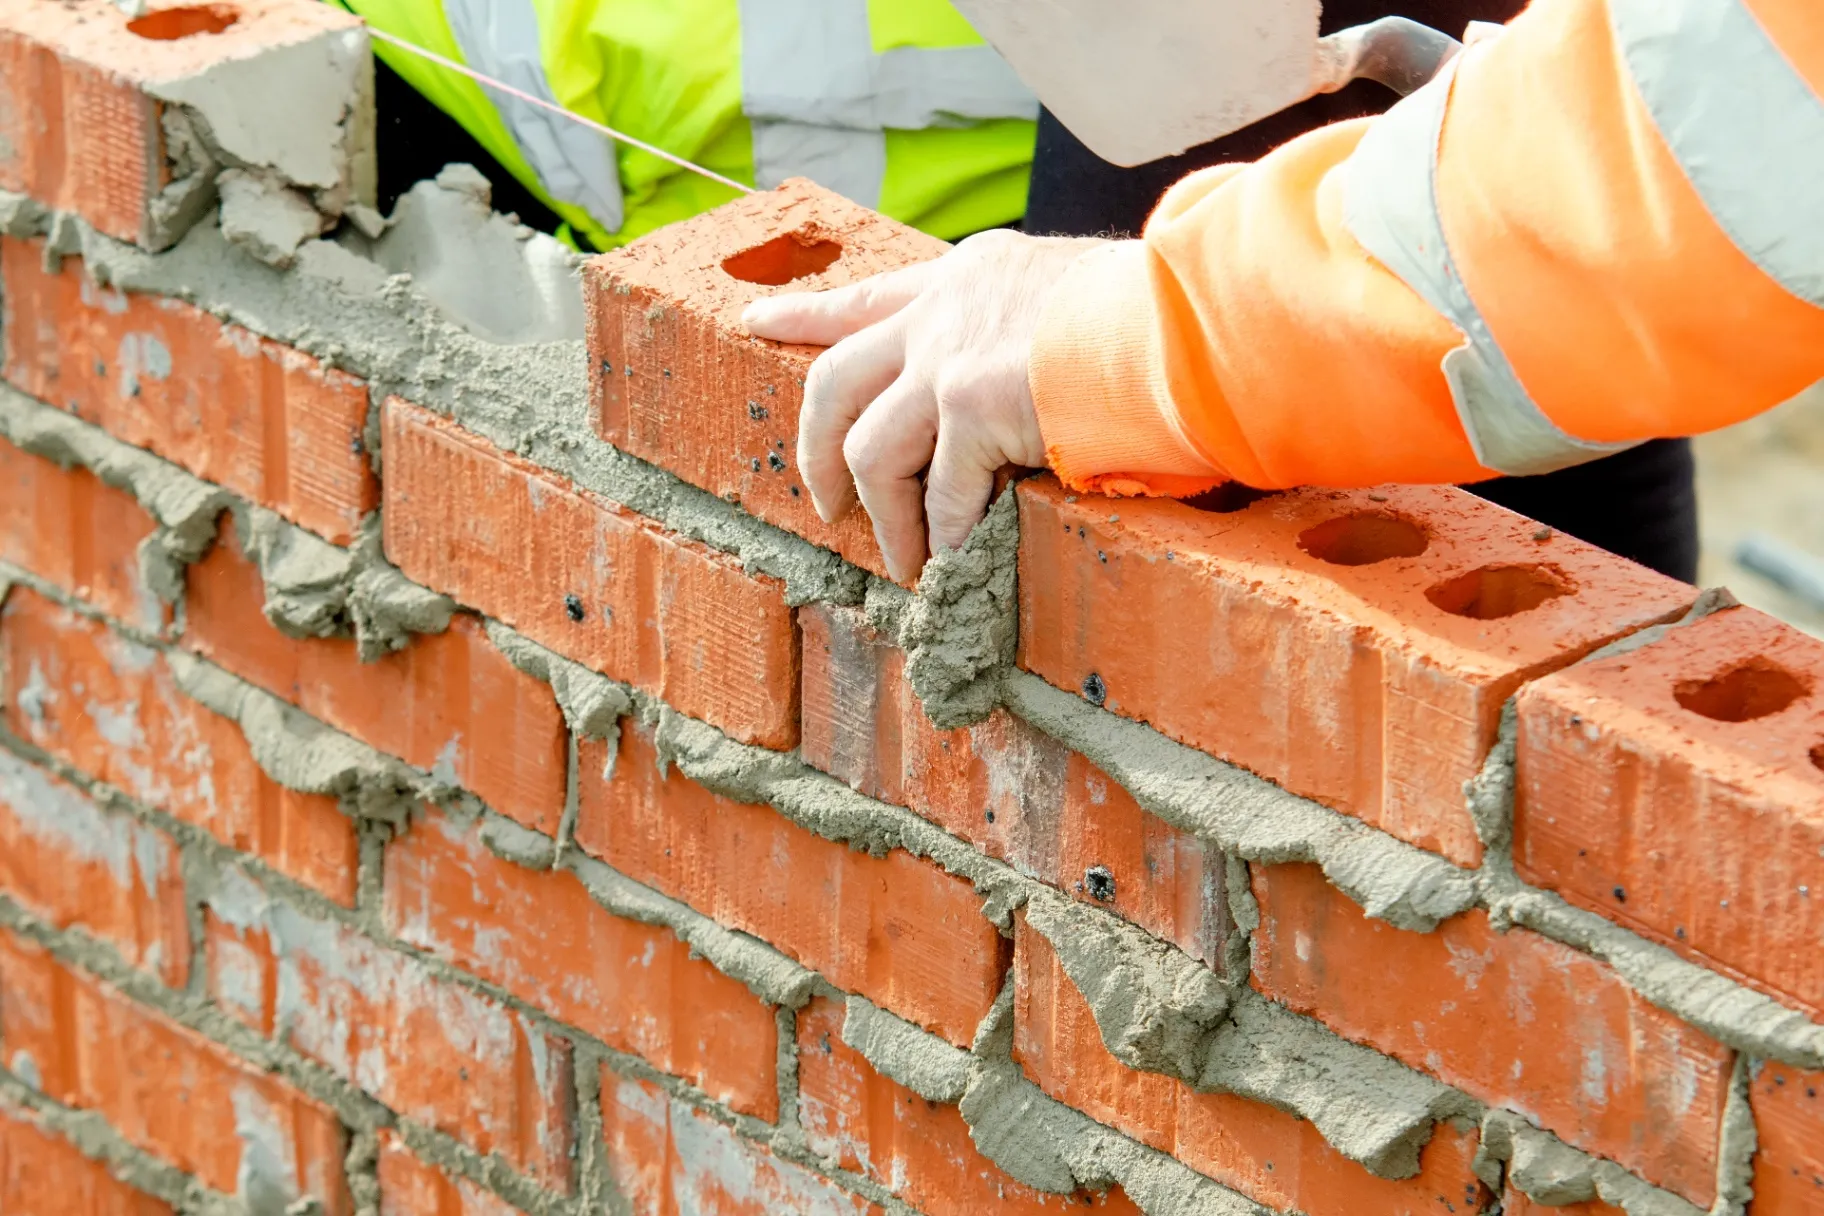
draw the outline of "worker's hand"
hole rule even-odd
[[[870,514],[889,571],[898,582],[914,579],[928,554],[961,544],[987,507],[995,472],[1005,464],[1041,467],[1046,456],[1026,376],[1029,354],[1047,292],[1075,260],[1101,241],[1033,237],[997,230],[969,238],[936,260],[827,292],[779,296],[749,304],[743,316],[752,334],[781,341],[831,345],[814,363],[807,378],[797,444],[798,466],[820,517],[834,523],[859,499]]]

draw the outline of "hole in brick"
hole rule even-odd
[[[1824,743],[1821,743],[1810,751],[1810,757],[1812,764],[1821,771],[1824,771]]]
[[[1301,549],[1322,561],[1343,566],[1362,566],[1400,557],[1415,557],[1425,552],[1429,542],[1428,532],[1418,524],[1394,515],[1378,513],[1364,513],[1337,518],[1311,528],[1301,534],[1298,543]]]
[[[1680,705],[1690,711],[1714,720],[1733,723],[1746,722],[1780,712],[1810,691],[1805,681],[1766,659],[1757,657],[1711,679],[1682,681],[1674,687],[1674,695]]]
[[[1201,494],[1183,499],[1184,503],[1199,510],[1215,513],[1230,513],[1242,510],[1259,500],[1270,497],[1279,492],[1259,490],[1236,482],[1225,482]]]
[[[766,286],[778,286],[823,272],[842,256],[843,248],[839,243],[825,239],[806,229],[779,236],[760,245],[730,256],[722,262],[723,270],[737,280]]]
[[[219,34],[239,22],[239,13],[234,7],[224,4],[206,4],[163,9],[147,13],[128,22],[127,29],[135,35],[149,40],[170,41],[183,39],[203,34]]]
[[[1500,619],[1532,610],[1552,599],[1571,594],[1574,589],[1564,577],[1550,567],[1530,565],[1494,565],[1480,568],[1429,588],[1426,593],[1427,599],[1445,612],[1478,620]]]

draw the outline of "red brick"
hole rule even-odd
[[[1824,644],[1746,607],[1711,616],[1632,653],[1574,667],[1528,688],[1521,697],[1515,842],[1515,865],[1526,879],[1824,1020],[1824,807],[1824,706]]]
[[[379,488],[361,444],[369,399],[364,382],[293,349],[217,319],[186,302],[101,288],[86,276],[80,259],[65,258],[60,274],[45,273],[41,241],[0,240],[0,272],[4,273],[5,376],[14,386],[233,491],[336,543],[348,543],[362,516],[378,504]]]
[[[1598,1199],[1562,1205],[1547,1206],[1530,1200],[1522,1193],[1509,1188],[1505,1191],[1501,1216],[1625,1216],[1623,1210],[1605,1203]]]
[[[1824,1211],[1824,1072],[1803,1072],[1772,1062],[1764,1063],[1751,1084],[1751,1106],[1756,1119],[1758,1142],[1753,1183],[1754,1199],[1748,1210],[1754,1216],[1817,1216]]]
[[[1047,1094],[1274,1209],[1294,1209],[1312,1216],[1446,1216],[1454,1212],[1477,1211],[1486,1194],[1470,1169],[1476,1136],[1439,1123],[1421,1155],[1419,1175],[1401,1181],[1378,1177],[1334,1150],[1311,1123],[1271,1107],[1232,1095],[1199,1093],[1175,1078],[1127,1069],[1105,1049],[1091,1011],[1044,938],[1027,927],[1021,915],[1016,924],[1015,1058]]]
[[[1475,864],[1482,854],[1461,794],[1494,740],[1502,704],[1523,682],[1558,668],[1617,636],[1682,611],[1695,591],[1451,488],[1386,487],[1378,491],[1301,491],[1268,497],[1238,511],[1210,511],[1187,503],[1067,496],[1053,477],[1021,483],[1020,666],[1064,689],[1096,689],[1108,708],[1461,864]],[[1554,587],[1575,589],[1510,615],[1481,620],[1446,608],[1490,614],[1525,602],[1521,590]]]
[[[104,1164],[83,1155],[75,1146],[45,1127],[29,1112],[0,1100],[0,1211],[17,1216],[172,1216],[170,1206],[115,1179]]]
[[[96,779],[114,785],[136,799],[210,832],[231,847],[255,854],[281,872],[345,904],[353,904],[358,846],[355,826],[332,797],[300,794],[280,786],[260,769],[239,726],[182,693],[161,655],[23,588],[15,588],[0,611],[0,652],[7,673],[5,722],[14,733]]]
[[[658,1086],[624,1077],[604,1068],[602,1075],[602,1109],[610,1173],[635,1216],[693,1216],[698,1213],[720,1216],[835,1216],[857,1212],[881,1216],[879,1208],[799,1166],[777,1159],[767,1149],[744,1139],[730,1129],[671,1100]]]
[[[184,82],[216,68],[216,89],[242,90],[273,77],[248,69],[244,61],[263,58],[278,67],[285,51],[326,36],[344,44],[355,21],[344,13],[296,3],[241,0],[232,9],[238,19],[228,28],[200,38],[162,30],[157,14],[136,24],[103,0],[74,0],[49,6],[30,0],[7,0],[0,8],[0,189],[24,193],[52,207],[74,212],[111,237],[157,247],[182,234],[168,231],[160,241],[152,218],[158,194],[172,179],[157,93],[181,94]],[[229,61],[243,61],[234,72],[219,71]]]
[[[137,546],[155,530],[155,523],[130,494],[105,484],[91,472],[79,467],[63,468],[0,440],[0,556],[121,620],[150,631],[162,630],[170,620],[170,610],[150,593],[140,576]]]
[[[969,1129],[956,1105],[932,1102],[877,1072],[863,1056],[841,1040],[844,1005],[828,998],[817,998],[798,1015],[800,1119],[812,1151],[886,1186],[927,1216],[971,1216],[990,1211],[1012,1216],[1088,1208],[1118,1216],[1139,1216],[1139,1210],[1118,1187],[1106,1194],[1057,1195],[1036,1191],[1009,1177],[975,1148]]]
[[[394,398],[385,407],[386,494],[385,545],[388,557],[410,577],[512,626],[560,654],[656,695],[683,712],[713,723],[745,742],[789,750],[797,741],[797,640],[783,582],[747,574],[738,559],[688,540],[508,453],[425,410]]]
[[[58,1102],[99,1113],[125,1140],[196,1176],[205,1185],[232,1195],[262,1198],[266,1206],[279,1206],[302,1195],[317,1198],[326,1216],[348,1216],[352,1209],[343,1174],[344,1132],[333,1113],[279,1079],[238,1060],[221,1047],[141,1006],[91,977],[66,967],[45,951],[0,932],[0,1054],[9,1069]]]
[[[168,834],[121,813],[104,811],[67,783],[0,750],[0,891],[59,928],[76,926],[112,944],[130,964],[146,969],[174,988],[184,986],[189,972],[190,942],[179,846]]]
[[[380,1134],[378,1169],[380,1192],[379,1216],[515,1216],[519,1210],[464,1179],[451,1177],[439,1169],[416,1158],[393,1132],[384,1130]]]
[[[1224,863],[1217,852],[1142,810],[1127,791],[1082,756],[1001,709],[976,727],[947,731],[935,729],[904,677],[905,654],[868,626],[860,610],[817,604],[799,610],[803,645],[802,758],[872,797],[908,807],[984,851],[1087,902],[1103,905],[1213,966],[1219,964],[1230,922],[1227,914]]]
[[[856,992],[962,1046],[968,1045],[999,989],[1005,966],[1005,942],[985,916],[973,885],[900,848],[878,857],[817,835],[765,806],[741,803],[714,794],[674,770],[664,774],[649,730],[630,721],[623,726],[610,780],[600,778],[609,756],[600,740],[581,744],[577,844],[619,871],[688,904],[724,925],[753,934],[820,973],[841,989]]]
[[[1635,994],[1606,964],[1523,928],[1497,934],[1479,908],[1455,917],[1427,935],[1398,929],[1368,917],[1309,864],[1253,868],[1262,921],[1254,939],[1255,986],[1268,996],[1495,1106],[1516,1110],[1580,1149],[1618,1161],[1651,1181],[1706,1207],[1714,1197],[1715,1151],[1733,1063],[1731,1051]]]
[[[396,1111],[500,1158],[551,1189],[568,1192],[573,1179],[574,1087],[570,1044],[482,994],[435,976],[421,960],[386,948],[347,925],[313,918],[282,904],[271,903],[246,879],[232,875],[205,906],[205,932],[210,958],[210,997],[264,1034],[281,1040]]]
[[[459,613],[444,633],[414,635],[406,648],[362,664],[352,640],[340,638],[298,640],[280,633],[263,616],[264,588],[258,570],[233,540],[231,517],[223,516],[224,537],[187,573],[185,645],[229,670],[383,752],[455,781],[498,811],[538,831],[555,836],[565,800],[567,728],[549,685],[518,670],[490,643],[478,619]]]
[[[592,406],[600,433],[611,443],[883,576],[886,572],[866,515],[859,508],[833,526],[818,519],[796,467],[796,442],[804,379],[818,348],[767,342],[750,336],[739,316],[746,303],[777,294],[828,289],[936,257],[949,246],[800,179],[774,190],[752,194],[692,220],[668,226],[620,250],[593,258],[585,268],[592,374]]]
[[[734,1109],[769,1120],[778,1118],[775,1014],[743,985],[716,970],[667,930],[612,916],[593,900],[580,881],[566,871],[532,871],[497,858],[478,837],[440,816],[429,816],[388,847],[385,865],[384,916],[388,931],[505,989],[557,1019],[691,1082]]]

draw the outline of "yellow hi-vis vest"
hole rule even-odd
[[[765,187],[801,175],[946,239],[1016,220],[1023,212],[1038,103],[946,0],[343,0],[371,25],[737,180]],[[730,199],[730,189],[379,41],[375,51],[399,74],[452,117],[587,242],[606,249]]]

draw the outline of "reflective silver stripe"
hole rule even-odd
[[[1435,194],[1435,162],[1444,111],[1457,66],[1465,56],[1459,54],[1431,82],[1398,103],[1369,130],[1345,166],[1345,215],[1348,228],[1361,245],[1464,334],[1466,342],[1445,355],[1442,365],[1461,423],[1482,467],[1511,475],[1531,475],[1579,464],[1635,445],[1601,444],[1578,439],[1557,427],[1531,400],[1465,289],[1445,242]]]
[[[870,207],[877,202],[885,166],[884,130],[941,127],[994,118],[1037,118],[1038,101],[990,47],[873,49],[866,0],[739,0],[742,40],[743,108],[755,127],[756,182],[765,187],[791,176],[806,176]]]
[[[1796,297],[1824,307],[1824,105],[1740,0],[1609,0],[1612,25],[1632,77],[1656,125],[1712,217],[1742,252]]]
[[[613,143],[600,134],[509,96],[492,92],[488,94],[529,165],[553,199],[580,207],[610,232],[618,231],[623,221],[623,199]],[[540,44],[538,19],[532,0],[444,0],[445,17],[469,67],[553,104],[560,104],[546,76]]]
[[[767,190],[794,176],[803,176],[863,206],[877,210],[886,166],[886,138],[883,130],[863,130],[789,122],[754,120],[752,124],[756,185]]]

